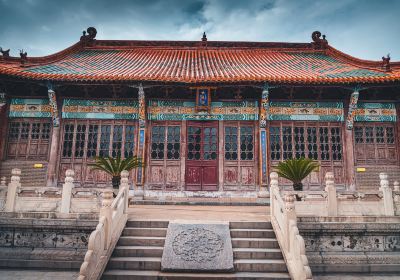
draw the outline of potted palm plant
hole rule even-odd
[[[103,171],[112,176],[112,185],[115,193],[115,190],[118,190],[120,184],[121,176],[121,172],[125,170],[129,171],[133,169],[144,165],[140,158],[134,156],[123,159],[119,156],[115,158],[107,156],[108,157],[96,157],[94,163],[90,164],[91,170],[99,170]]]
[[[311,159],[305,158],[301,158],[299,159],[289,159],[279,163],[277,167],[277,172],[279,176],[285,178],[289,180],[293,183],[293,189],[296,191],[303,191],[303,186],[302,182],[310,173],[319,168],[319,164]]]

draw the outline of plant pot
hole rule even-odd
[[[112,184],[114,191],[114,197],[116,197],[115,191],[116,192],[118,192],[120,184],[121,178],[120,176],[113,176],[112,179]]]
[[[300,183],[293,183],[293,187],[294,191],[303,191],[303,185],[300,181]]]

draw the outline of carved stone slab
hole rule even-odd
[[[197,221],[174,221],[169,223],[162,259],[161,269],[164,271],[179,271],[202,272],[220,272],[233,271],[233,253],[228,222],[220,222],[200,223]]]

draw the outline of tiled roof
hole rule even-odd
[[[400,68],[395,68],[389,72],[384,72],[381,62],[364,61],[353,58],[338,51],[329,46],[324,50],[314,50],[311,44],[294,44],[276,43],[280,46],[272,44],[255,43],[215,42],[208,42],[207,47],[196,42],[176,42],[138,41],[128,44],[133,41],[113,41],[96,41],[95,46],[85,47],[78,44],[63,52],[49,57],[39,58],[33,58],[21,66],[19,59],[13,58],[7,59],[0,59],[0,74],[20,78],[40,80],[85,81],[152,81],[189,83],[238,82],[304,83],[371,83],[400,81]]]

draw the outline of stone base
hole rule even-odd
[[[174,221],[169,223],[162,259],[161,268],[162,271],[178,271],[201,272],[226,272],[233,271],[233,254],[229,228],[229,222],[219,222],[201,223],[194,221]]]

